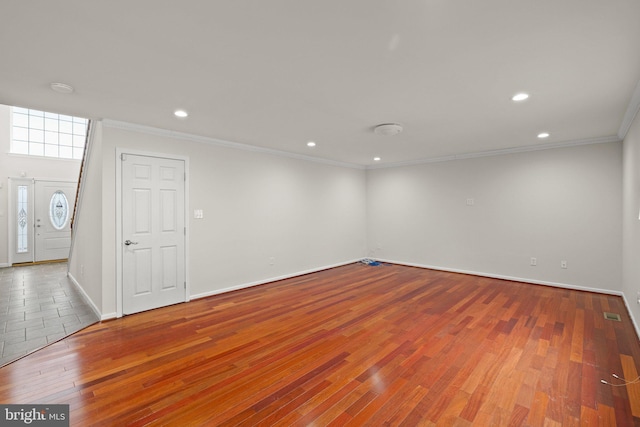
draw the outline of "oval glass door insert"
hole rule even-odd
[[[69,208],[68,201],[65,194],[59,190],[52,195],[50,202],[50,220],[53,227],[57,230],[62,230],[67,224],[69,216]]]

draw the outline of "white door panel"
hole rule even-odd
[[[71,182],[47,181],[35,180],[35,262],[62,259],[68,259],[71,240],[70,222],[77,187],[77,183]]]
[[[133,155],[125,155],[122,161],[122,183],[123,301],[123,314],[129,314],[185,301],[185,218],[184,211],[185,189],[184,175],[185,171],[184,161],[180,160]]]

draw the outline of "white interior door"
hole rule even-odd
[[[71,237],[70,221],[77,187],[77,183],[73,182],[49,181],[35,180],[35,233],[35,262],[42,261],[65,259],[69,257]]]
[[[122,254],[123,314],[129,314],[186,301],[185,265],[185,162],[181,160],[126,154],[121,155],[122,190],[121,194],[122,220]]]

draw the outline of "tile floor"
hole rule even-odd
[[[98,321],[98,317],[88,305],[66,275],[67,269],[67,262],[0,268],[0,367]]]

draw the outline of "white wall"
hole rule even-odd
[[[99,126],[87,178],[83,214],[76,227],[76,249],[69,268],[100,311],[108,316],[115,312],[115,147],[188,155],[191,163],[189,211],[204,209],[204,220],[190,219],[190,267],[191,295],[196,296],[358,259],[366,254],[382,259],[432,267],[624,293],[638,330],[640,307],[635,301],[640,288],[640,129],[640,115],[635,120],[623,144],[611,143],[367,171],[357,170],[118,129]],[[25,172],[30,178],[77,180],[80,161],[10,155],[10,108],[0,104],[0,243],[0,266],[8,264],[8,178]],[[566,270],[559,268],[561,259],[569,262]],[[529,266],[531,256],[537,258],[538,266]],[[467,198],[474,198],[474,206],[466,206]]]
[[[109,316],[116,311],[115,242],[115,148],[189,156],[190,165],[189,200],[189,278],[191,296],[200,296],[235,287],[356,260],[364,257],[366,252],[365,171],[219,146],[188,140],[121,129],[103,124],[101,132],[101,148],[93,155],[102,159],[102,187],[98,190],[95,183],[85,191],[98,191],[102,199],[102,230],[93,230],[97,243],[101,239],[102,300],[100,310],[103,315]],[[75,251],[91,253],[92,238],[87,234],[76,244]],[[203,209],[204,219],[194,220],[193,209]],[[270,265],[270,257],[275,257],[274,265]]]
[[[92,125],[97,129],[95,136],[91,143],[90,153],[84,170],[83,185],[79,211],[74,224],[74,245],[69,261],[69,273],[77,283],[81,284],[82,288],[93,304],[95,310],[102,314],[103,298],[103,258],[109,254],[103,254],[103,217],[102,182],[103,174],[101,153],[102,145],[101,122],[94,121]],[[112,205],[114,201],[109,201],[108,206]]]
[[[19,177],[24,172],[27,178],[59,180],[68,181],[77,181],[80,164],[80,160],[59,159],[10,154],[11,111],[9,106],[0,105],[0,186],[0,231],[0,266],[7,266],[9,261],[9,252],[8,243],[10,226],[8,222],[8,201],[9,190],[8,177]]]
[[[640,336],[640,306],[637,302],[640,289],[640,222],[639,218],[640,212],[640,113],[635,119],[624,141],[623,208],[623,291],[638,333]]]
[[[538,283],[550,283],[617,292],[622,291],[621,264],[622,148],[620,143],[608,143],[401,167],[369,170],[367,176],[368,243],[370,256],[386,260],[500,277],[510,277]],[[530,266],[530,257],[537,257],[537,267]],[[568,269],[560,269],[561,260],[567,260]],[[474,206],[467,206],[467,198],[474,198]]]

